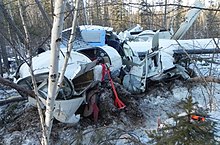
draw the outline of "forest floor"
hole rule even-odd
[[[116,84],[117,91],[120,98],[127,106],[121,110],[114,106],[114,100],[110,85],[102,89],[100,93],[99,106],[100,111],[97,124],[94,122],[92,117],[81,118],[78,124],[65,124],[55,120],[52,130],[51,136],[52,144],[56,145],[83,144],[87,145],[104,144],[114,144],[118,145],[127,144],[132,144],[136,145],[141,144],[148,144],[149,139],[148,135],[149,131],[156,130],[158,129],[158,122],[164,123],[169,118],[168,114],[173,113],[177,113],[181,114],[183,111],[178,106],[179,103],[189,95],[193,96],[194,101],[198,102],[200,107],[208,108],[207,105],[209,93],[208,92],[207,87],[202,84],[194,83],[189,83],[179,80],[173,80],[169,82],[156,82],[153,84],[149,84],[149,87],[145,94],[133,95],[127,92],[118,84]],[[30,106],[26,101],[3,106],[0,109],[0,144],[9,145],[36,145],[40,144],[41,132],[41,128],[39,116],[36,107]],[[220,90],[215,89],[216,107],[219,102],[219,98]],[[220,88],[220,85],[216,83],[212,83],[212,87]],[[216,108],[217,112],[220,109]]]

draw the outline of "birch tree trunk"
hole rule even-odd
[[[46,129],[47,135],[47,139],[49,139],[53,122],[54,105],[57,91],[58,75],[58,71],[59,65],[58,67],[59,57],[60,46],[61,36],[61,32],[63,28],[64,14],[64,12],[66,4],[66,0],[58,0],[56,1],[55,2],[54,14],[53,27],[51,33],[51,52],[49,76],[48,87],[48,95],[46,103],[45,122]]]
[[[73,42],[75,37],[75,33],[76,27],[77,17],[79,5],[79,0],[76,0],[75,5],[74,13],[74,17],[72,23],[72,28],[71,33],[68,44],[67,49],[68,49],[66,53],[64,62],[63,66],[58,82],[58,87],[60,87],[64,77],[64,73],[65,73],[69,57],[70,57],[70,54],[73,47]]]

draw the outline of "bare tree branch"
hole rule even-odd
[[[39,0],[35,0],[35,1],[38,6],[38,7],[42,14],[47,23],[52,30],[52,23],[44,9],[40,1]]]
[[[0,100],[0,106],[6,105],[11,103],[23,101],[28,99],[27,98],[21,97],[18,97],[9,99]]]
[[[16,90],[20,93],[21,92],[27,95],[28,96],[35,97],[35,93],[32,91],[22,87],[16,84],[15,83],[8,80],[0,76],[0,84],[10,87]],[[25,97],[24,95],[23,97]]]
[[[213,77],[209,76],[205,77],[201,78],[203,77],[197,77],[191,78],[186,81],[191,82],[205,83],[204,82],[205,79],[205,82],[211,82],[220,83],[220,79],[218,78]]]

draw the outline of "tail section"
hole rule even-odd
[[[194,7],[197,7],[192,9],[186,14],[185,19],[186,20],[182,23],[181,23],[180,27],[175,33],[171,39],[177,40],[182,38],[184,35],[192,25],[197,18],[201,11],[201,9],[203,6],[203,4],[198,0],[196,0],[194,4]]]

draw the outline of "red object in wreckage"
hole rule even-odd
[[[126,106],[119,98],[117,93],[112,79],[110,75],[110,71],[108,67],[107,68],[105,64],[102,64],[102,79],[101,79],[103,82],[104,78],[104,77],[107,71],[107,74],[112,87],[113,92],[115,96],[114,106],[115,105],[117,107],[119,108],[117,109],[124,109]]]
[[[191,115],[191,119],[204,122],[205,121],[205,117],[204,117],[197,115]]]

